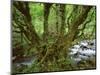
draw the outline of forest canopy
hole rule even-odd
[[[83,40],[92,40],[96,39],[96,8],[95,6],[79,5],[64,4],[48,3],[40,3],[30,2],[14,1],[12,7],[12,57],[16,57],[12,59],[13,63],[20,62],[24,60],[26,60],[32,57],[33,58],[35,58],[31,61],[35,60],[35,62],[30,66],[27,69],[25,65],[24,68],[19,69],[19,67],[15,68],[15,65],[14,68],[14,73],[19,73],[36,72],[55,71],[61,71],[68,70],[81,69],[76,67],[75,68],[70,64],[72,64],[72,60],[70,60],[69,55],[68,57],[70,51],[69,50],[72,46]],[[82,69],[86,69],[90,67],[91,67],[90,63],[89,66],[84,68],[82,66]],[[92,65],[94,69],[95,65],[94,63],[94,67],[92,63]]]

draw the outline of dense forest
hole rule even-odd
[[[27,73],[42,72],[61,71],[76,70],[91,69],[95,69],[96,67],[96,50],[95,46],[96,34],[96,8],[95,6],[79,5],[64,4],[48,3],[41,3],[29,2],[17,1],[13,1],[12,6],[12,71],[14,74],[17,73]],[[83,55],[84,57],[84,58],[82,57]]]

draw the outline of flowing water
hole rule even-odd
[[[96,54],[96,44],[95,40],[84,40],[78,43],[78,44],[73,46],[69,49],[70,51],[69,56],[73,61],[77,63],[83,60],[91,60],[89,59],[93,60],[91,59],[95,58]]]

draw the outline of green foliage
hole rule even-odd
[[[41,37],[43,33],[43,4],[37,3],[30,3],[30,13],[32,17],[32,22],[35,27],[35,29],[39,36]]]

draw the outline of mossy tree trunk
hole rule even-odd
[[[56,42],[48,47],[47,47],[46,51],[47,50],[43,58],[41,59],[40,64],[45,63],[52,62],[50,63],[54,62],[58,62],[58,60],[63,59],[62,61],[66,61],[65,60],[67,56],[67,52],[70,47],[72,43],[75,38],[76,34],[77,36],[78,26],[79,26],[84,22],[87,17],[88,13],[92,7],[90,6],[86,7],[88,6],[83,6],[82,8],[82,12],[80,14],[74,21],[70,26],[70,28],[68,34],[65,36],[60,38],[60,36]]]
[[[65,31],[65,16],[66,18],[65,13],[65,6],[67,5],[57,4],[56,5],[56,30],[59,35],[63,36]]]
[[[60,33],[61,36],[64,36],[65,28],[65,24],[66,26],[65,21],[66,17],[65,19],[66,15],[65,17],[65,5],[64,4],[62,5],[61,3],[60,7],[60,11],[61,15],[60,13],[61,22]]]
[[[48,19],[50,11],[50,8],[52,4],[48,3],[44,3],[44,32],[43,37],[43,41],[47,42],[48,34]]]

